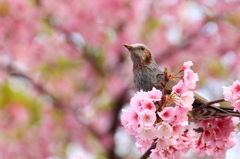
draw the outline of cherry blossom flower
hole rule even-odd
[[[150,151],[153,153],[150,154],[150,158],[155,159],[163,159],[164,157],[163,153],[161,153],[163,152],[157,149],[154,149]]]
[[[226,87],[224,86],[222,87],[223,91],[224,98],[227,102],[228,101],[232,102],[233,101],[232,98],[233,93],[232,92],[230,88],[231,87]]]
[[[235,81],[231,87],[231,89],[232,93],[236,95],[236,96],[240,96],[240,83],[237,79],[237,81]]]
[[[172,119],[174,117],[175,113],[175,108],[171,107],[167,107],[165,108],[160,112],[158,112],[159,117],[161,117],[164,121],[168,121]]]
[[[132,99],[131,97],[130,104],[130,105],[136,109],[137,111],[141,111],[143,109],[142,106],[142,99],[140,97],[136,96],[135,95]]]
[[[155,112],[152,111],[148,109],[146,109],[138,113],[139,118],[139,122],[141,126],[152,126],[154,123],[156,119],[156,115]]]
[[[184,80],[180,80],[175,86],[173,86],[172,90],[176,93],[180,95],[186,92],[188,89],[183,81]]]
[[[156,107],[152,101],[148,99],[147,99],[143,101],[142,104],[142,108],[144,109],[148,109],[154,112],[156,111]]]
[[[201,157],[202,157],[207,153],[205,152],[210,152],[211,146],[206,144],[203,140],[199,139],[200,140],[196,140],[194,144],[193,150],[195,154]]]
[[[124,126],[127,133],[132,135],[136,135],[137,132],[136,131],[137,127],[138,129],[139,119],[138,115],[133,109],[129,109],[127,110],[123,110],[122,121],[122,125]]]
[[[195,73],[190,69],[185,69],[184,71],[183,80],[185,85],[190,89],[194,89],[196,86],[196,81],[200,80],[198,78],[198,77],[197,73]]]
[[[171,122],[172,125],[182,124],[183,125],[187,125],[188,123],[188,118],[187,114],[189,110],[188,108],[184,108],[184,107],[179,106],[175,108],[175,112],[177,112],[175,116],[174,117],[174,118]]]
[[[158,139],[156,147],[158,150],[167,149],[169,145],[170,146],[172,144],[171,140],[168,138],[163,137]]]
[[[134,109],[131,109],[127,110],[123,110],[123,112],[124,118],[122,118],[127,120],[124,120],[129,122],[127,123],[131,123],[133,125],[137,125],[139,122],[139,118],[137,113]]]
[[[185,70],[185,69],[189,69],[193,64],[192,61],[186,61],[188,62],[184,62],[184,63],[181,70],[179,71],[181,72]]]
[[[146,127],[147,126],[143,127],[139,127],[137,131],[138,131],[139,135],[140,138],[144,140],[147,139],[152,140],[155,135],[156,131],[154,126]]]
[[[136,137],[136,146],[138,150],[142,153],[144,153],[152,144],[152,140],[142,139],[141,137],[137,136]]]
[[[152,91],[148,91],[148,95],[150,99],[152,99],[154,101],[159,101],[162,97],[162,92],[159,90],[153,87]]]
[[[185,127],[179,124],[177,125],[175,125],[171,128],[173,128],[172,137],[175,138],[179,138],[179,134],[181,134],[185,131]]]
[[[234,108],[234,111],[239,111],[240,113],[240,83],[239,81],[235,81],[232,85],[228,87],[224,87],[224,86],[222,87],[223,91],[224,98],[227,102],[228,100]]]
[[[173,129],[169,124],[165,122],[161,122],[158,126],[156,130],[156,133],[157,137],[162,138],[162,137],[169,138],[172,136]]]
[[[192,105],[194,101],[194,96],[193,92],[189,91],[188,91],[184,93],[183,93],[180,98],[180,102],[182,107],[189,108],[189,111],[192,107]]]

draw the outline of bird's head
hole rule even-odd
[[[148,48],[144,44],[140,44],[136,43],[138,44],[126,45],[128,44],[123,45],[128,49],[131,54],[131,58],[133,62],[134,66],[138,67],[143,66],[145,66],[151,63],[152,61],[152,57],[150,52]]]

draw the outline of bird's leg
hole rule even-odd
[[[196,109],[195,111],[197,112],[206,107],[216,103],[225,102],[225,100],[223,99],[217,99],[219,100],[215,100],[207,102],[203,104],[197,108]]]

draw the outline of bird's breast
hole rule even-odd
[[[154,88],[154,84],[156,81],[156,76],[151,73],[146,69],[142,69],[140,70],[134,71],[134,83],[137,90],[138,91],[142,90],[144,91],[148,91],[152,90],[153,86]]]

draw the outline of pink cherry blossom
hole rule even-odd
[[[178,138],[176,142],[177,142],[176,147],[180,150],[181,150],[182,153],[187,153],[187,152],[190,148],[191,150],[193,146],[193,142],[194,142],[196,138],[199,138],[198,133],[196,136],[196,132],[194,130],[190,130],[186,131],[186,129],[185,129],[182,135]]]
[[[230,88],[231,87],[226,87],[224,86],[222,87],[223,91],[224,99],[227,101],[231,101],[232,103],[232,96],[233,94]]]
[[[132,109],[127,109],[129,110],[123,110],[123,114],[121,118],[122,125],[124,126],[125,130],[128,134],[135,135],[137,134],[136,129],[138,128],[139,118],[137,113]]]
[[[139,118],[139,122],[142,127],[145,126],[152,126],[154,123],[156,119],[156,116],[155,112],[152,111],[148,109],[146,109],[138,113]]]
[[[240,112],[240,99],[233,101],[232,106],[234,107],[234,111],[236,111]]]
[[[144,153],[152,144],[152,140],[143,139],[138,136],[136,136],[136,146],[138,150],[142,153]]]
[[[190,89],[194,89],[196,86],[196,81],[200,80],[198,78],[198,77],[197,73],[195,73],[190,69],[185,69],[184,71],[183,80],[185,85]]]
[[[162,138],[162,137],[169,138],[172,136],[173,129],[169,124],[165,122],[161,122],[158,126],[156,130],[156,133],[157,137]]]
[[[180,72],[186,70],[184,69],[188,69],[193,65],[192,61],[186,61],[188,62],[184,62],[184,63],[181,70],[180,71]]]
[[[225,118],[221,118],[209,119],[199,123],[197,124],[200,126],[204,129],[203,136],[202,138],[196,141],[196,144],[194,150],[198,155],[204,155],[205,153],[214,157],[215,159],[220,158],[225,158],[226,152],[229,148],[232,148],[235,144],[235,140],[232,139],[232,133],[237,130],[235,129],[238,128],[234,124],[234,119],[233,121],[231,117],[223,117]]]
[[[239,81],[235,81],[231,86],[227,87],[222,87],[223,91],[224,98],[227,102],[228,100],[234,108],[234,111],[239,111],[240,113],[240,83]]]
[[[143,99],[148,98],[149,98],[148,93],[149,92],[143,92],[145,91],[141,90],[137,92],[136,93],[135,95]]]
[[[164,157],[163,153],[161,153],[163,152],[157,149],[152,149],[154,150],[151,150],[150,158],[155,159],[163,159]]]
[[[159,90],[153,87],[152,91],[148,91],[148,95],[150,99],[154,100],[152,101],[157,101],[161,100],[162,96],[162,92]]]
[[[158,139],[156,147],[158,150],[167,149],[167,147],[171,145],[172,143],[170,139],[168,138],[163,137]]]
[[[189,111],[192,107],[192,105],[195,99],[194,100],[194,96],[193,92],[189,91],[188,91],[184,93],[183,93],[180,98],[180,102],[182,105],[180,106],[187,108],[189,108]]]
[[[154,112],[156,111],[156,107],[152,101],[152,100],[147,99],[143,101],[142,104],[142,108],[144,109],[148,109]]]
[[[133,125],[137,125],[139,122],[139,118],[137,112],[133,109],[129,109],[127,110],[122,110],[123,112],[123,116],[125,117],[121,118],[125,120],[123,121],[128,121],[128,123],[131,123]]]
[[[139,137],[144,140],[147,139],[152,140],[155,135],[155,133],[156,131],[154,126],[146,127],[147,126],[143,127],[139,127],[137,131],[139,133]]]
[[[179,124],[177,125],[175,125],[171,128],[173,128],[172,137],[175,138],[179,138],[180,135],[183,134],[184,130],[185,132],[185,127]]]
[[[171,124],[174,125],[181,124],[183,125],[187,125],[188,123],[188,118],[187,114],[189,110],[188,108],[184,108],[184,107],[179,106],[175,108],[175,113],[174,120],[171,121]]]
[[[174,86],[173,86],[172,90],[176,93],[180,95],[186,92],[188,89],[184,83],[183,80],[181,80]]]
[[[202,157],[207,153],[205,152],[210,152],[211,146],[206,144],[203,140],[200,139],[195,141],[193,150],[195,154],[201,157]]]
[[[236,95],[236,96],[240,96],[240,83],[237,79],[237,81],[235,81],[231,87],[231,89],[232,93]]]
[[[225,158],[226,158],[226,151],[227,149],[223,146],[220,147],[216,146],[215,145],[214,149],[211,149],[213,150],[209,153],[208,154],[213,156],[214,159]]]
[[[181,151],[177,149],[174,147],[169,146],[168,149],[168,155],[166,157],[173,159],[177,159],[180,158],[181,154]]]
[[[172,119],[174,117],[175,113],[175,108],[171,107],[166,107],[160,112],[158,112],[159,117],[163,119],[164,121],[168,121]]]
[[[143,108],[142,107],[142,103],[143,99],[135,95],[132,99],[131,97],[130,104],[133,108],[134,107],[137,111],[141,111]]]

